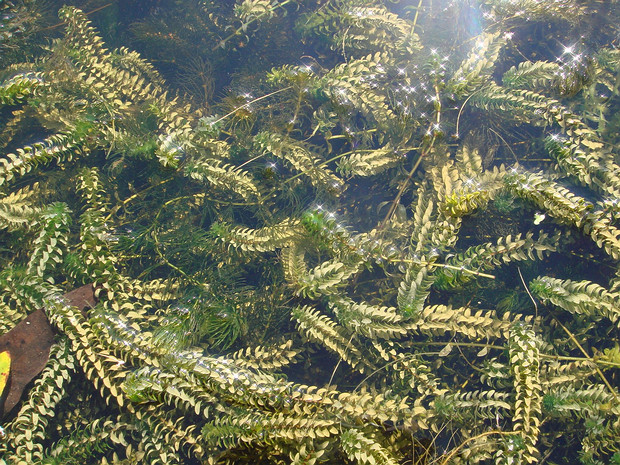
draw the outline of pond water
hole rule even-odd
[[[620,223],[619,109],[620,105],[620,3],[616,0],[191,0],[103,1],[10,0],[0,3],[0,335],[7,341],[23,330],[26,316],[42,308],[56,339],[49,351],[4,345],[0,393],[3,401],[15,392],[25,365],[46,364],[1,418],[0,463],[365,464],[620,464]],[[84,285],[94,301],[82,310],[66,294]]]

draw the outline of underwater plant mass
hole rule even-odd
[[[206,0],[98,1],[13,0],[0,2],[0,334],[9,334],[27,316],[42,309],[56,335],[45,367],[1,421],[0,464],[349,464],[372,465],[527,464],[620,464],[620,112],[620,3],[616,0]],[[94,293],[95,304],[81,310],[64,296],[85,285]],[[3,352],[5,392],[20,361]]]

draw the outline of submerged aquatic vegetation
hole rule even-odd
[[[31,311],[42,307],[59,336],[47,365],[18,408],[3,420],[2,462],[9,463],[357,463],[361,464],[562,463],[569,444],[572,463],[613,463],[620,458],[619,342],[620,174],[617,149],[620,60],[617,23],[604,18],[618,14],[619,2],[537,1],[421,2],[414,10],[391,2],[347,0],[320,2],[244,0],[228,11],[218,2],[176,2],[163,12],[156,8],[129,29],[142,54],[125,47],[110,50],[86,13],[71,5],[58,9],[60,21],[48,29],[58,36],[33,59],[3,64],[0,85],[0,224],[3,243],[0,282],[0,327],[7,332]],[[466,38],[431,34],[451,16],[477,16],[479,29]],[[98,304],[83,312],[69,305],[61,295],[88,282],[94,286]],[[200,39],[214,42],[195,61],[200,76],[191,77],[187,48],[209,18],[209,27]],[[184,18],[179,30],[157,29],[158,21]],[[24,12],[17,2],[8,2],[9,22]],[[575,44],[572,31],[597,27]],[[182,60],[176,61],[171,43],[183,46]],[[168,84],[161,74],[184,77],[181,83]],[[197,95],[175,95],[175,87]],[[187,3],[195,14],[180,13]]]

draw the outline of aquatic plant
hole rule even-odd
[[[423,1],[412,11],[381,1],[282,2],[245,0],[228,11],[216,2],[187,2],[195,12],[172,37],[155,28],[161,11],[132,27],[144,55],[123,47],[110,51],[84,11],[70,5],[58,9],[63,33],[31,61],[7,64],[0,77],[1,132],[6,151],[0,161],[0,226],[4,244],[0,280],[1,329],[6,333],[30,312],[42,307],[58,336],[48,363],[17,409],[3,420],[2,463],[357,463],[361,464],[562,463],[567,443],[577,450],[568,460],[585,464],[615,463],[620,455],[620,421],[618,340],[620,231],[618,224],[620,173],[615,144],[620,75],[620,52],[613,46],[618,22],[601,27],[602,15],[617,14],[618,2],[507,2],[499,0],[451,4],[446,12]],[[248,65],[232,63],[230,89],[204,90],[203,100],[174,94],[154,64],[173,53],[157,43],[189,43],[207,17],[213,19],[205,36],[215,43],[198,58],[219,74],[226,52],[251,61]],[[479,14],[481,31],[462,44],[421,32],[440,26],[444,17],[466,7]],[[294,26],[298,43],[313,44],[318,55],[299,57],[290,43],[281,51],[290,63],[258,64],[259,51],[284,41],[267,23]],[[81,311],[62,296],[82,284],[92,284],[97,304]],[[570,27],[599,27],[591,42],[570,44]],[[527,35],[541,28],[550,30],[535,50]],[[172,18],[183,1],[162,15]]]

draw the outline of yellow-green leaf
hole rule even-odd
[[[0,354],[0,396],[2,396],[8,380],[10,372],[11,357],[9,351],[5,351]]]

